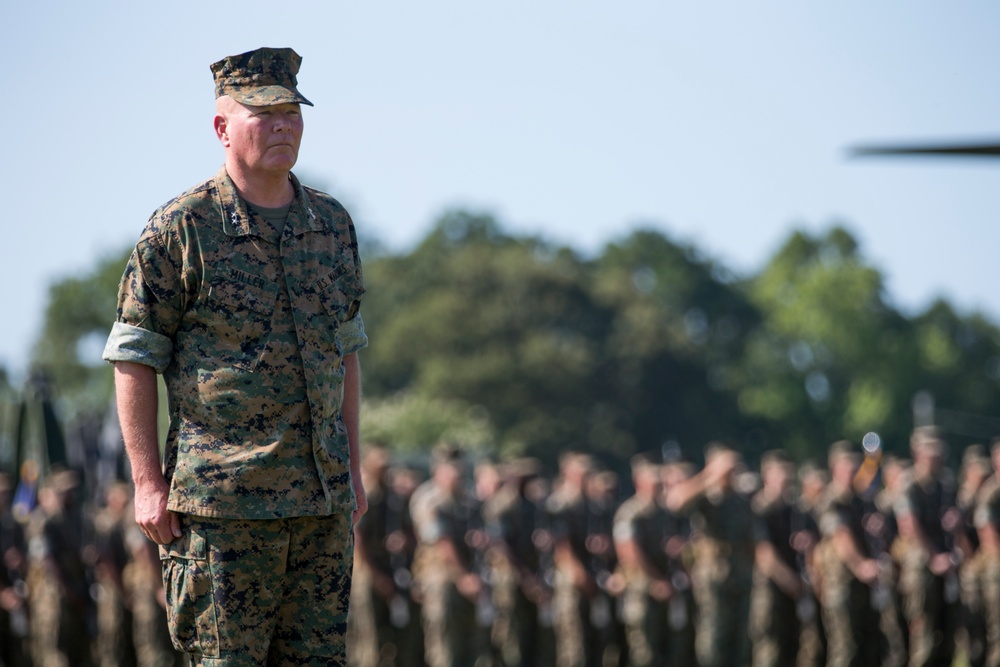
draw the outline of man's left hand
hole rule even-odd
[[[356,525],[361,518],[368,510],[368,504],[366,494],[363,485],[358,481],[355,485],[355,491],[357,507],[352,514],[352,525]]]

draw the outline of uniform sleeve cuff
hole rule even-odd
[[[151,367],[158,373],[162,374],[170,364],[173,352],[173,344],[171,339],[164,335],[121,322],[115,322],[105,347],[102,358],[109,362],[124,361],[138,363]]]
[[[365,332],[363,321],[360,312],[355,317],[341,325],[337,334],[338,340],[340,344],[342,352],[342,356],[347,356],[367,346],[368,344],[368,338]]]

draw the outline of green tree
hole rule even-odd
[[[761,326],[751,336],[740,382],[739,404],[743,413],[770,421],[772,445],[785,447],[800,457],[819,455],[829,443],[845,437],[858,441],[867,430],[880,430],[895,443],[909,430],[909,403],[913,393],[911,325],[885,301],[883,279],[877,269],[866,265],[853,236],[842,227],[835,227],[819,238],[796,231],[749,286],[750,296],[765,315]]]
[[[371,297],[365,307],[366,326],[374,334],[365,358],[365,387],[369,396],[404,390],[437,399],[460,402],[486,410],[497,434],[496,448],[506,452],[530,452],[552,463],[561,447],[601,448],[623,435],[605,423],[598,398],[604,384],[599,379],[601,342],[606,334],[610,314],[591,299],[585,287],[585,265],[571,252],[554,249],[537,239],[518,239],[503,234],[492,216],[452,211],[441,218],[421,245],[410,256],[380,258],[366,268],[366,281]]]
[[[973,442],[983,443],[1000,434],[1000,421],[995,415],[1000,396],[1000,330],[982,314],[960,315],[945,301],[938,300],[913,320],[915,359],[912,370],[913,385],[932,399],[935,410],[928,415],[944,432],[947,438],[959,449]]]
[[[60,280],[51,285],[44,316],[42,333],[32,352],[31,363],[33,367],[42,370],[51,381],[57,394],[70,411],[85,410],[103,410],[112,396],[112,374],[107,363],[101,360],[101,352],[115,318],[117,303],[117,288],[130,253],[131,247],[127,251],[112,253],[100,258],[92,271]]]
[[[657,449],[664,441],[675,440],[690,459],[699,459],[706,442],[716,439],[737,440],[748,451],[755,449],[755,420],[743,418],[737,410],[731,378],[742,359],[746,337],[758,325],[759,315],[744,294],[738,282],[721,267],[700,255],[695,247],[676,243],[657,231],[640,229],[609,245],[595,261],[590,282],[597,299],[612,313],[611,331],[606,343],[614,405],[628,416],[628,425],[639,450]]]

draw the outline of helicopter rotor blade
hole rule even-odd
[[[1000,158],[1000,142],[996,141],[979,143],[956,144],[894,145],[869,145],[855,146],[848,151],[852,157],[895,156],[926,156]]]

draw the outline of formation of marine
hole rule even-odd
[[[612,473],[584,452],[563,452],[556,474],[547,474],[535,459],[494,462],[448,447],[437,448],[428,464],[408,464],[383,447],[366,447],[363,468],[370,509],[355,529],[355,562],[348,642],[351,667],[470,665],[478,667],[676,665],[916,666],[953,664],[957,656],[971,667],[1000,666],[1000,441],[965,449],[955,470],[946,466],[947,446],[933,430],[917,429],[905,460],[843,442],[834,443],[822,465],[795,463],[781,451],[767,452],[751,470],[737,451],[720,443],[707,446],[703,467],[663,454],[635,456],[629,480]],[[0,476],[0,666],[182,665],[167,634],[158,550],[133,526],[129,484],[110,484],[98,504],[84,500],[78,474],[64,469],[49,475],[37,490],[37,502],[26,512],[9,477]]]
[[[174,667],[184,664],[181,654],[174,651],[167,630],[160,560],[156,545],[140,533],[133,523],[131,486],[122,482],[109,485],[97,506],[85,498],[79,474],[71,469],[55,469],[41,481],[31,498],[5,474],[0,474],[0,665],[7,667],[106,667]]]
[[[821,465],[793,462],[783,451],[769,451],[751,470],[736,450],[720,442],[707,446],[702,468],[675,457],[639,455],[632,460],[631,479],[622,479],[582,452],[564,452],[555,475],[545,475],[536,461],[528,459],[500,463],[471,457],[450,446],[436,449],[427,470],[396,460],[385,447],[367,447],[363,469],[371,509],[358,525],[348,647],[351,666],[589,667],[664,665],[841,667],[952,665],[957,659],[973,667],[1000,666],[1000,442],[966,447],[956,470],[946,466],[948,447],[933,428],[914,430],[908,458],[885,456],[881,449],[836,442]]]

